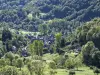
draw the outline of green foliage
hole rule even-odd
[[[70,58],[66,60],[65,65],[68,69],[73,69],[75,67],[75,63],[72,62],[74,62],[74,58]]]
[[[52,69],[56,69],[56,63],[53,61],[52,60],[49,64],[49,67]]]
[[[44,47],[43,41],[39,40],[35,40],[32,44],[28,45],[30,46],[30,50],[32,57],[33,55],[33,54],[41,56],[43,53],[43,45]]]
[[[28,19],[31,20],[33,19],[33,17],[31,13],[29,14],[28,15]]]
[[[61,45],[61,47],[65,47],[66,42],[65,38],[62,38],[61,41],[60,47]]]
[[[44,75],[43,70],[44,70],[44,66],[42,61],[38,60],[33,60],[32,64],[34,67],[34,71],[36,75]]]
[[[70,34],[71,28],[71,26],[73,22],[70,22],[65,19],[52,19],[54,20],[49,20],[47,23],[49,31],[47,32],[55,34],[56,32],[60,32],[67,35],[69,32]],[[74,25],[73,24],[73,26],[74,26]]]
[[[99,42],[100,40],[99,41],[100,35],[99,37],[100,31],[100,25],[99,27],[100,23],[100,19],[98,18],[96,18],[91,21],[86,23],[82,26],[78,27],[74,33],[72,33],[68,38],[67,36],[67,41],[70,42],[72,42],[72,44],[65,47],[62,49],[66,49],[66,51],[70,50],[74,47],[74,43],[76,45],[77,44],[81,45],[78,47],[83,47],[81,49],[81,53],[78,55],[81,57],[81,61],[88,65],[90,65],[100,67],[100,65],[98,65],[100,60],[99,58],[100,46]],[[76,41],[77,42],[74,41],[75,39]],[[76,50],[76,47],[75,48]]]
[[[10,60],[10,64],[12,67],[12,62],[14,58],[14,54],[11,52],[9,52],[5,54],[5,58],[8,58]]]
[[[17,60],[17,64],[16,64],[19,69],[20,67],[20,71],[21,69],[24,65],[23,59],[22,58],[18,58]]]
[[[20,75],[30,75],[30,72],[26,69],[22,69],[20,73]]]
[[[42,57],[37,55],[34,55],[33,58],[33,60],[42,60]]]
[[[30,61],[31,63],[31,57],[24,57],[24,64],[26,64],[27,65]]]
[[[56,71],[52,69],[50,71],[50,75],[53,75],[57,74],[57,71]]]
[[[21,57],[17,54],[15,54],[15,59],[17,59]]]
[[[43,24],[39,25],[39,30],[43,35],[47,35],[48,31],[48,26],[46,24]]]
[[[75,69],[76,67],[78,71],[78,67],[81,67],[83,65],[83,61],[81,57],[80,56],[79,54],[74,60],[75,65]]]
[[[100,25],[100,19],[98,18],[93,19],[92,21],[88,22],[83,26],[79,27],[76,31],[76,36],[79,41],[80,44],[83,45],[87,43],[87,41],[93,41],[97,48],[98,47],[99,49],[99,43],[98,45],[99,39],[99,33],[100,35],[99,31],[100,33],[100,28],[99,23]]]
[[[59,49],[61,46],[60,47],[61,43],[62,34],[61,33],[57,33],[56,35],[55,33],[56,42],[55,40],[57,51],[58,49],[58,53],[59,53]]]
[[[100,67],[99,63],[100,65],[100,51],[96,51],[92,54],[92,58],[93,62],[92,60],[94,66]]]
[[[100,41],[100,19],[95,19],[87,23],[83,26],[80,26],[81,24],[86,21],[90,20],[90,18],[93,18],[100,15],[97,14],[100,13],[100,9],[99,11],[100,6],[98,0],[72,0],[41,0],[43,1],[37,0],[14,0],[16,1],[11,0],[5,1],[7,0],[2,0],[0,4],[0,34],[2,33],[1,37],[0,38],[0,48],[0,58],[3,57],[0,60],[0,74],[5,75],[34,75],[32,74],[39,75],[44,75],[44,63],[42,60],[42,54],[44,60],[49,60],[54,61],[49,63],[50,68],[55,69],[57,64],[57,67],[65,65],[67,68],[71,69],[75,67],[77,68],[82,65],[82,62],[86,63],[84,64],[100,67]],[[13,53],[17,53],[21,54],[21,48],[27,46],[27,42],[25,37],[21,34],[17,34],[16,32],[10,31],[10,28],[21,29],[23,29],[29,31],[39,31],[45,36],[49,34],[55,34],[56,41],[52,46],[51,44],[51,49],[56,50],[60,53],[60,48],[66,49],[71,49],[73,45],[70,45],[66,47],[68,48],[64,48],[66,43],[65,37],[62,38],[62,35],[66,36],[70,35],[67,37],[67,41],[70,42],[77,40],[80,45],[81,43],[82,49],[82,50],[78,56],[76,57],[65,55],[65,56],[57,54],[49,54],[43,55],[43,45],[44,47],[43,41],[37,40],[36,40],[31,44],[29,44],[29,51],[31,55],[30,57],[21,57],[21,59],[19,55],[12,54],[13,51],[12,47],[15,46],[17,50]],[[56,74],[55,70],[50,70],[50,75],[54,75]],[[74,34],[73,30],[78,26],[79,26],[75,32]],[[76,74],[75,73],[71,71],[70,75]],[[95,73],[98,73],[98,71],[96,68]],[[6,29],[6,26],[10,27],[9,29]],[[5,27],[2,32],[2,27]],[[20,68],[20,69],[19,73],[17,69]],[[9,61],[11,66],[6,66],[9,65]],[[1,41],[2,43],[3,41],[3,47],[2,45]],[[15,67],[14,66],[15,66],[19,67],[17,68]],[[33,34],[36,35],[38,34]],[[12,51],[12,52],[8,52],[11,51]],[[27,64],[27,69],[26,67]]]
[[[16,67],[10,66],[6,66],[0,69],[0,74],[3,75],[19,75],[19,73]]]
[[[29,49],[31,53],[32,59],[34,54],[34,52],[35,54],[33,44],[30,44],[29,47]]]
[[[82,47],[82,51],[83,61],[84,62],[88,65],[93,65],[99,67],[100,67],[99,63],[100,59],[99,57],[100,53],[99,49],[97,48],[95,48],[94,43],[90,41],[91,42],[89,42],[85,45]]]
[[[1,14],[0,18],[0,22],[3,23],[7,23],[5,24],[12,28],[18,29],[22,29],[30,31],[38,31],[38,25],[43,24],[44,24],[44,20],[46,24],[49,20],[52,20],[56,18],[57,20],[51,24],[50,23],[50,27],[48,31],[53,32],[64,32],[66,34],[70,34],[68,33],[73,31],[72,30],[81,24],[83,22],[87,21],[94,18],[95,17],[99,17],[98,13],[100,12],[99,7],[100,7],[99,4],[98,0],[95,1],[95,2],[92,0],[88,1],[88,0],[83,1],[71,0],[73,1],[65,0],[53,0],[55,1],[49,0],[45,0],[41,1],[37,0],[17,0],[13,1],[13,0],[6,1],[4,0],[0,6],[0,16]],[[8,9],[9,7],[9,11]],[[34,16],[34,20],[33,18]],[[78,22],[82,22],[80,23]]]
[[[34,68],[31,62],[30,61],[27,65],[28,70],[30,71],[30,75],[33,75]]]
[[[3,67],[7,65],[6,62],[6,60],[4,59],[0,59],[0,67]]]
[[[54,64],[59,65],[59,63],[61,59],[62,55],[61,57],[58,53],[54,54],[44,54],[43,57],[44,60],[51,60],[49,61],[56,63]]]
[[[58,48],[60,46],[62,34],[61,33],[56,33],[58,34],[55,34],[56,41],[58,44]]]
[[[37,75],[44,75],[43,70],[44,70],[44,66],[42,61],[40,60],[34,60],[31,62],[29,62],[27,66],[30,72],[30,75],[36,74]]]
[[[0,54],[0,58],[4,55],[6,51],[5,50],[3,45],[1,43]],[[2,42],[2,41],[1,40],[1,42]]]
[[[3,44],[5,44],[7,40],[11,40],[12,38],[12,34],[9,30],[4,28],[2,32],[2,40]]]

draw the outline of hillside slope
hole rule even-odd
[[[76,27],[80,25],[80,21],[82,23],[90,20],[96,17],[100,17],[100,8],[99,10],[100,6],[100,1],[98,0],[93,1],[95,0],[6,0],[8,1],[4,0],[0,0],[0,22],[9,26],[16,29],[22,29],[30,31],[38,31],[38,25],[44,23],[45,21],[48,22],[48,20],[51,20],[55,18],[60,19],[64,19],[64,20],[69,22],[65,23],[65,26],[71,25],[72,28],[69,28],[69,29],[73,30],[75,26]],[[60,31],[62,30],[57,30]],[[66,28],[68,29],[68,27]],[[72,23],[69,23],[70,22]]]

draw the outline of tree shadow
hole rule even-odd
[[[86,70],[74,70],[77,71],[81,71],[82,72]]]

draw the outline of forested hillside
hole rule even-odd
[[[96,17],[100,17],[99,12],[100,14],[100,1],[98,0],[70,0],[72,1],[68,0],[11,0],[5,1],[7,0],[1,0],[0,3],[0,22],[4,24],[3,22],[7,23],[8,25],[9,26],[16,29],[22,29],[30,31],[36,31],[40,30],[38,29],[40,24],[45,24],[43,23],[50,25],[49,29],[55,29],[53,28],[54,24],[48,24],[49,20],[54,21],[52,22],[56,24],[55,28],[57,29],[54,31],[61,31],[63,28],[60,26],[64,25],[65,29],[66,27],[68,31],[63,31],[65,32],[66,35],[68,33],[66,32],[70,32],[78,26],[85,22],[90,20]],[[64,19],[62,20],[58,21],[60,20],[58,19]],[[56,20],[53,19],[57,18],[56,19]]]
[[[91,19],[92,18],[100,16],[99,13],[100,11],[99,6],[100,8],[99,1],[100,0],[94,0],[96,1],[92,0],[70,0],[72,1],[68,0],[41,0],[39,3],[39,0],[38,0],[36,4],[39,8],[41,12],[47,13],[48,15],[48,17],[46,17],[47,19],[54,18],[66,18],[68,20],[73,20],[73,19],[81,21],[86,21]]]

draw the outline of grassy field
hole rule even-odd
[[[24,35],[29,34],[33,35],[34,36],[40,35],[40,32],[33,32],[22,30],[17,31],[24,36]],[[16,32],[16,30],[15,29],[11,29],[10,28],[11,32]]]
[[[93,71],[91,70],[87,67],[82,67],[78,69],[81,71],[75,71],[76,73],[76,75],[94,75]],[[63,69],[56,69],[57,73],[56,75],[69,75],[68,72],[69,74],[69,70]],[[45,74],[48,75],[50,74],[48,73],[46,69]]]
[[[78,71],[75,71],[76,75],[94,75],[93,70],[92,70],[88,67],[84,66],[86,67],[82,67],[78,68]],[[69,75],[69,70],[63,69],[54,69],[58,72],[57,73],[56,75]],[[49,72],[48,64],[45,69],[45,75],[50,75]]]
[[[93,70],[90,70],[89,67],[83,67],[79,68],[79,71],[75,71],[76,73],[76,75],[94,75]],[[57,69],[57,74],[55,75],[68,75],[68,72],[70,71],[63,69]]]

